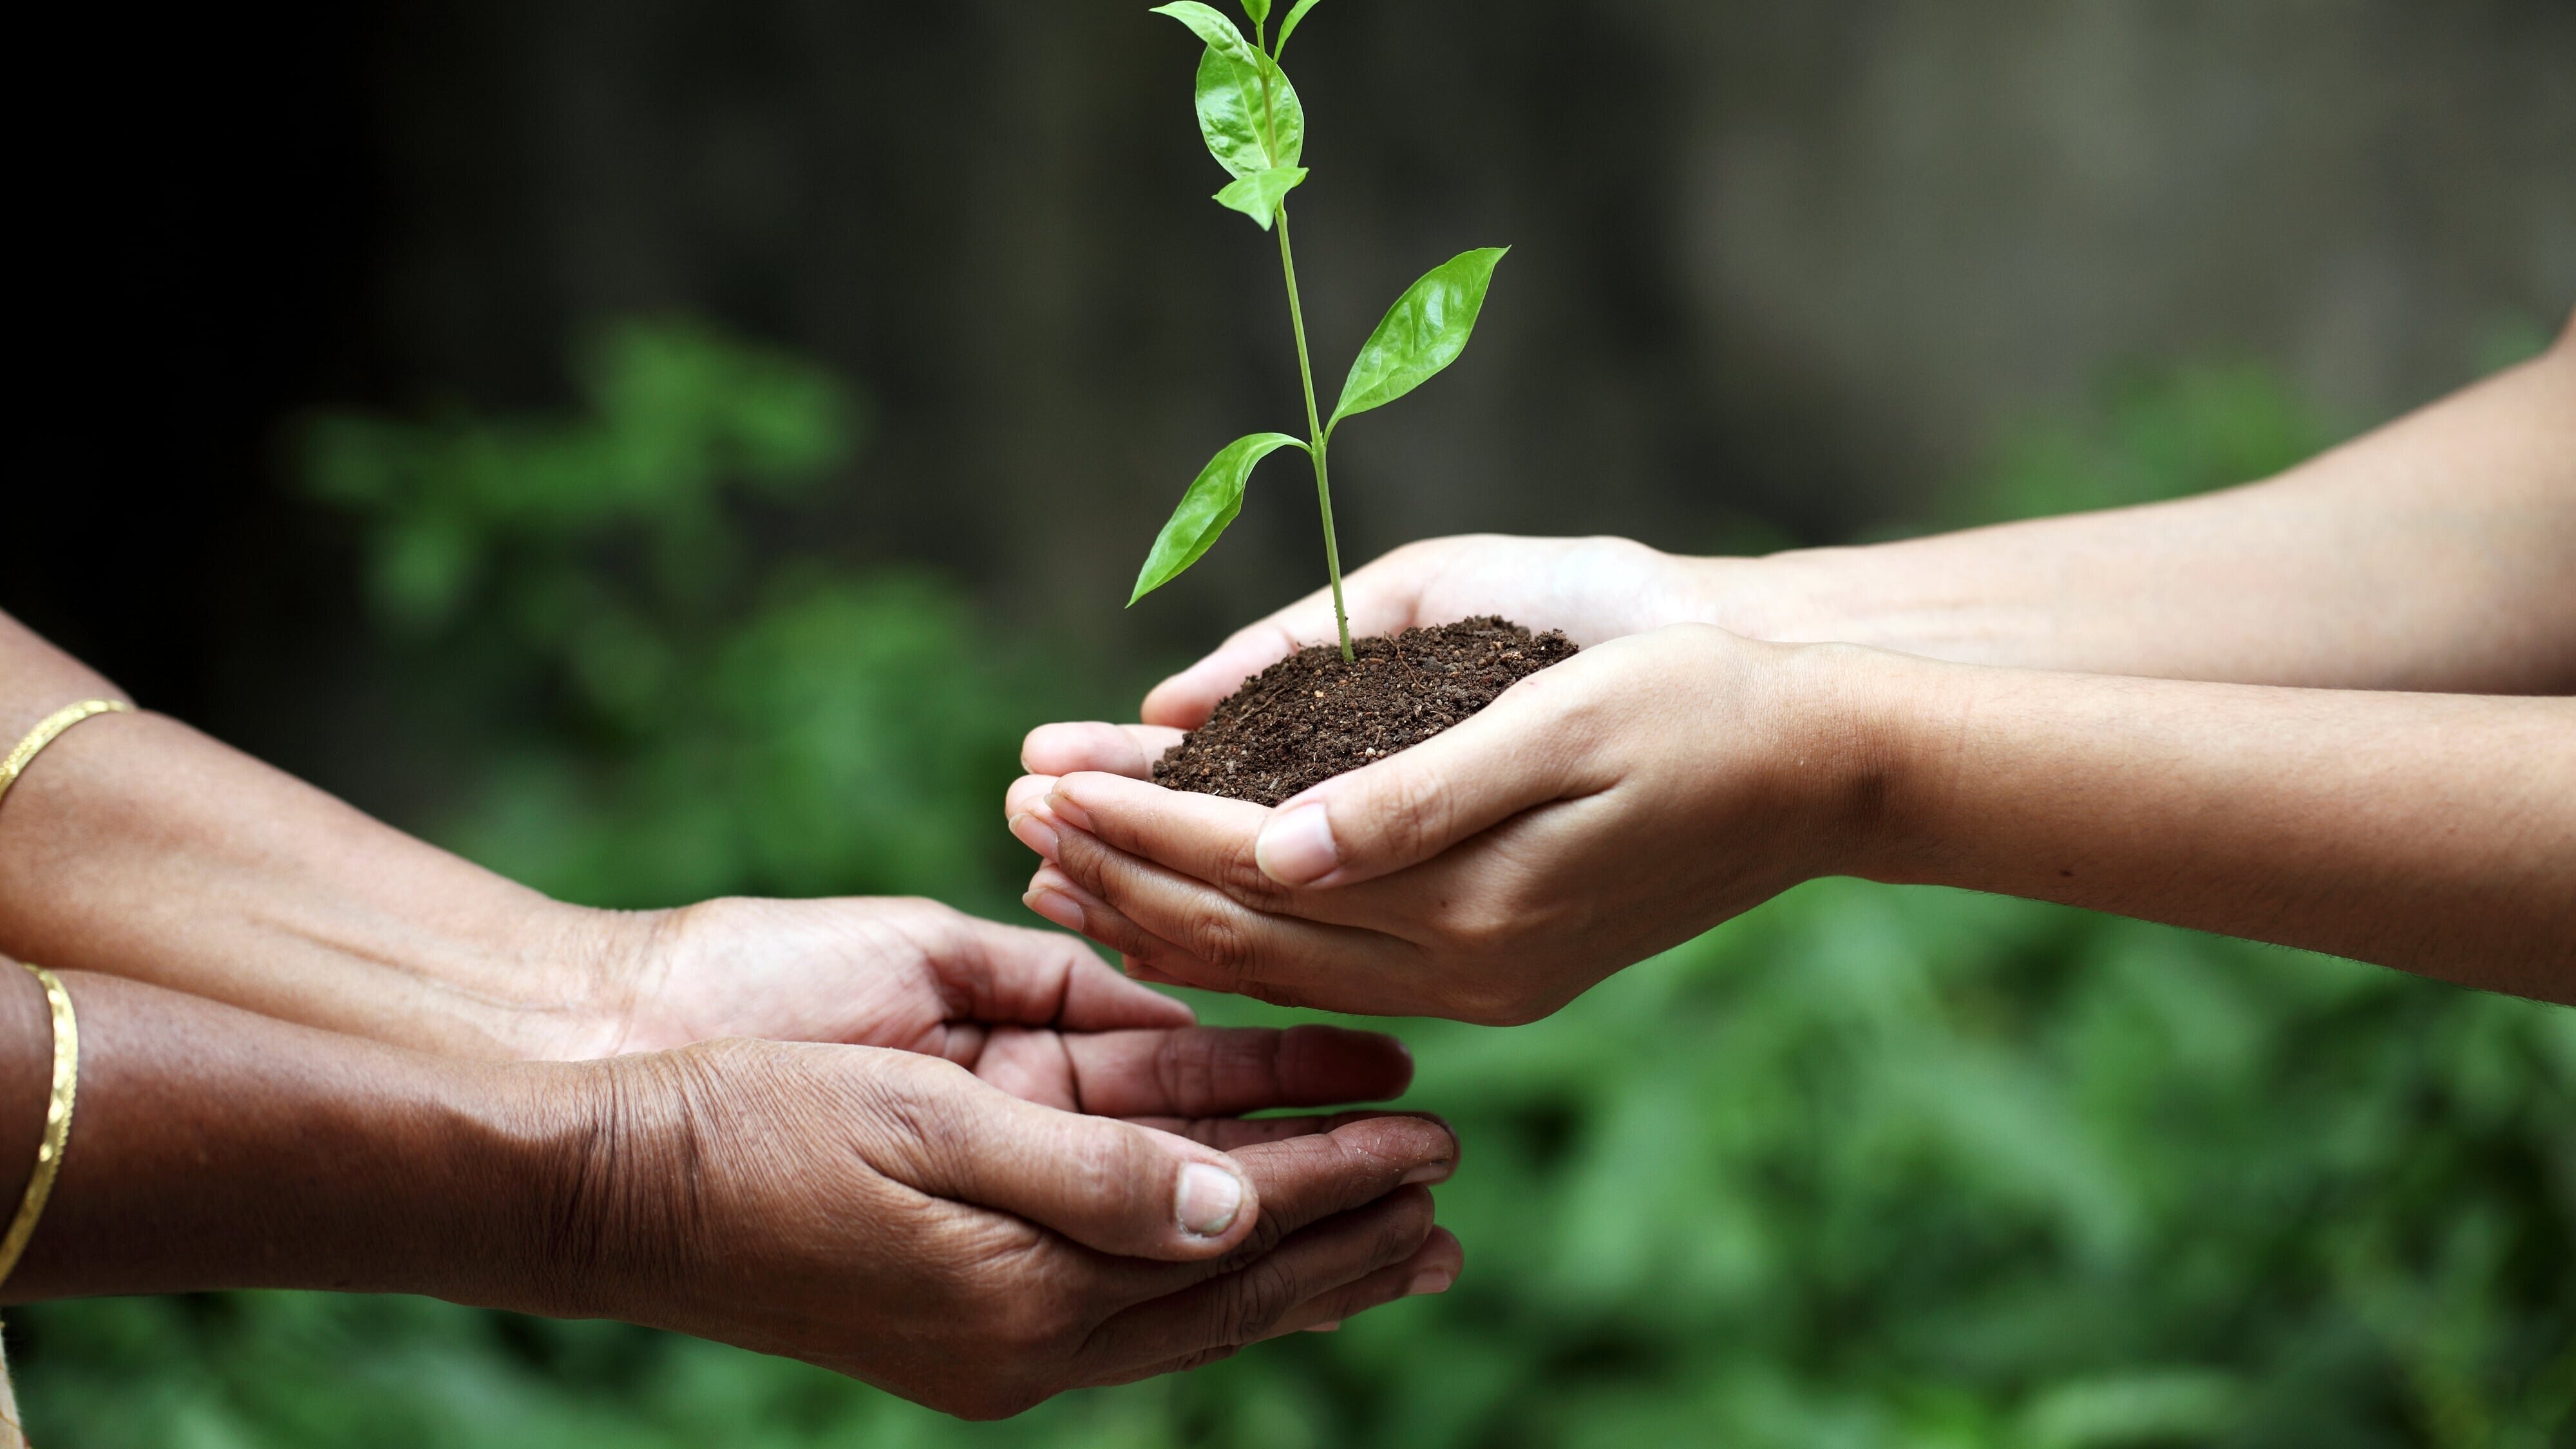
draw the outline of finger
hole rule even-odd
[[[1292,1136],[1265,1143],[1247,1143],[1227,1155],[1252,1181],[1261,1197],[1263,1219],[1232,1253],[1232,1266],[1248,1262],[1304,1227],[1378,1200],[1401,1187],[1430,1185],[1450,1178],[1460,1158],[1459,1140],[1445,1122],[1429,1114],[1355,1114],[1327,1133]],[[1150,1270],[1188,1282],[1209,1276],[1209,1265],[1202,1262],[1182,1267]]]
[[[1053,790],[1057,777],[1050,775],[1024,775],[1015,780],[1005,791],[1005,821],[1014,822],[1014,834],[1018,817],[1042,810],[1045,797]]]
[[[1161,980],[1288,1005],[1318,1005],[1353,1014],[1418,1015],[1428,963],[1413,944],[1384,932],[1251,909],[1208,884],[1116,850],[1081,831],[1067,831],[1061,841],[1061,865],[1043,872],[1047,910],[1061,909],[1088,936],[1150,966]]]
[[[1230,1154],[1247,1147],[1333,1132],[1350,1125],[1391,1116],[1409,1117],[1438,1123],[1438,1119],[1427,1114],[1362,1111],[1331,1114],[1257,1118],[1184,1118],[1149,1116],[1129,1118],[1138,1125],[1170,1132]],[[1424,1182],[1440,1182],[1454,1166],[1454,1158],[1450,1165],[1433,1164]]]
[[[1102,771],[1141,779],[1150,778],[1152,764],[1183,740],[1182,730],[1155,726],[1079,722],[1042,725],[1028,733],[1020,756],[1023,769],[1034,775],[1059,775],[1084,770]]]
[[[1164,986],[1186,987],[1189,983],[1157,971],[1137,957],[1121,954],[1121,968],[1131,980]]]
[[[1594,665],[1616,645],[1584,654],[1518,682],[1484,710],[1418,745],[1314,787],[1283,803],[1261,827],[1252,852],[1259,872],[1283,886],[1326,889],[1373,879],[1429,860],[1450,847],[1538,804],[1607,787],[1587,770],[1598,712],[1590,708],[1599,669],[1617,664]],[[1061,815],[1067,781],[1050,797]]]
[[[1283,1030],[1198,1028],[1182,1030],[1108,1032],[1063,1038],[1063,1049],[1072,1070],[1080,1110],[1101,1115],[1218,1117],[1285,1107],[1307,1107],[1395,1098],[1409,1086],[1414,1068],[1408,1050],[1392,1036],[1319,1025],[1303,1025]]]
[[[1273,812],[1257,804],[1202,793],[1172,790],[1145,782],[1094,772],[1060,777],[1041,803],[1057,839],[1069,830],[1085,832],[1118,849],[1219,888],[1245,904],[1274,911],[1289,904],[1289,892],[1259,868],[1256,845]]]
[[[1179,949],[1148,932],[1051,865],[1034,873],[1022,901],[1034,912],[1053,923],[1080,934],[1121,953],[1124,960],[1136,963],[1149,957],[1181,972],[1191,970]],[[1194,985],[1191,979],[1158,971],[1149,979],[1167,985]],[[1132,966],[1128,969],[1131,979],[1145,979]],[[1198,976],[1215,974],[1201,969]]]
[[[1276,1338],[1292,1332],[1328,1332],[1338,1330],[1345,1319],[1405,1298],[1445,1293],[1463,1270],[1463,1249],[1454,1235],[1436,1225],[1422,1246],[1406,1262],[1377,1271],[1343,1287],[1321,1294],[1289,1313],[1264,1338]],[[1093,1386],[1109,1386],[1198,1368],[1232,1355],[1240,1345],[1213,1346],[1145,1367],[1124,1369],[1093,1381]]]
[[[1196,1017],[1189,1007],[1110,968],[1080,942],[1067,936],[950,913],[937,927],[919,937],[950,1019],[975,1024],[1040,1026],[1085,1033],[1137,1030],[1159,1032],[1192,1026]]]
[[[885,1089],[876,1099],[895,1149],[880,1169],[926,1194],[1012,1213],[1102,1252],[1126,1257],[1188,1262],[1218,1259],[1254,1237],[1261,1207],[1255,1175],[1228,1155],[1178,1136],[1107,1118],[1062,1112],[1019,1100],[949,1064],[909,1055],[884,1070]]]
[[[1226,1254],[1181,1262],[1151,1263],[1097,1261],[1094,1291],[1104,1300],[1130,1306],[1165,1296],[1253,1264],[1311,1225],[1370,1206],[1403,1188],[1418,1188],[1448,1179],[1460,1158],[1458,1140],[1444,1122],[1422,1114],[1353,1114],[1327,1132],[1245,1144],[1227,1155],[1256,1186],[1260,1215]]]
[[[1403,1262],[1376,1271],[1345,1286],[1317,1295],[1283,1317],[1263,1338],[1277,1338],[1293,1332],[1337,1330],[1343,1320],[1406,1298],[1446,1293],[1463,1271],[1463,1247],[1453,1233],[1435,1225],[1421,1246]]]
[[[1406,1263],[1425,1245],[1434,1226],[1432,1199],[1423,1187],[1406,1187],[1362,1208],[1336,1215],[1286,1239],[1277,1250],[1230,1272],[1126,1310],[1105,1322],[1085,1345],[1080,1358],[1086,1377],[1163,1363],[1179,1355],[1239,1345],[1274,1335],[1298,1309],[1319,1297],[1361,1282],[1382,1270]]]

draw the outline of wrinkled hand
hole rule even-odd
[[[1007,1416],[1065,1390],[1198,1366],[1262,1338],[1323,1325],[1408,1294],[1443,1291],[1461,1266],[1456,1240],[1435,1228],[1426,1184],[1447,1176],[1457,1145],[1438,1122],[1402,1116],[1245,1122],[1213,1119],[1261,1100],[1239,1080],[1131,1073],[1118,1086],[1129,1109],[1185,1128],[1179,1135],[1025,1103],[934,1057],[879,1049],[732,1040],[592,1066],[608,1131],[579,1172],[553,1313],[611,1316],[804,1359],[967,1418]]]
[[[1275,1030],[1198,1028],[1188,1006],[1123,977],[1072,936],[987,922],[931,901],[854,897],[819,901],[718,900],[671,913],[637,983],[614,1045],[593,1055],[659,1050],[733,1035],[883,1047],[945,1059],[1023,1100],[1070,1111],[1138,1119],[1155,1118],[1174,1093],[1192,1092],[1201,1115],[1383,1101],[1402,1095],[1411,1081],[1411,1058],[1390,1036],[1320,1027]]]
[[[1320,785],[1274,809],[1146,784],[1143,765],[1178,735],[1148,726],[1056,725],[1032,733],[1006,807],[1014,833],[1046,859],[1026,897],[1034,910],[1125,954],[1135,974],[1285,1003],[1359,1013],[1436,1015],[1499,1025],[1546,1016],[1606,975],[1682,941],[1804,879],[1849,869],[1872,824],[1866,740],[1852,736],[1833,704],[1860,650],[1756,644],[1708,626],[1676,626],[1610,641],[1516,684],[1487,709],[1427,742]]]
[[[1584,646],[1670,624],[1712,617],[1707,561],[1671,556],[1630,540],[1611,537],[1563,539],[1472,534],[1419,542],[1399,548],[1344,578],[1345,603],[1353,637],[1391,635],[1406,628],[1447,623],[1475,615],[1498,614],[1535,629],[1559,629]],[[1301,647],[1337,639],[1330,592],[1320,590],[1231,635],[1215,652],[1149,692],[1140,715],[1147,724],[1184,730],[1197,727],[1244,680]]]

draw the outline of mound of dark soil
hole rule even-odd
[[[1334,775],[1349,771],[1427,739],[1484,708],[1516,681],[1578,652],[1560,631],[1534,635],[1527,628],[1490,616],[1354,642],[1355,662],[1345,664],[1336,645],[1311,646],[1270,667],[1217,706],[1207,724],[1192,732],[1153,766],[1153,779],[1170,788],[1275,805]]]

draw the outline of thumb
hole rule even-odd
[[[925,1193],[1012,1213],[1104,1253],[1173,1261],[1193,1261],[1221,1255],[1246,1239],[1259,1215],[1258,1195],[1250,1177],[1231,1156],[1175,1135],[1112,1119],[1065,1113],[1014,1098],[957,1068],[947,1090],[935,1091],[936,1108],[918,1115],[918,1159],[900,1176]]]
[[[1424,742],[1313,788],[1281,804],[1265,824],[1255,842],[1255,859],[1265,876],[1291,887],[1329,888],[1377,878],[1429,860],[1456,844],[1537,805],[1562,797],[1572,787],[1583,744],[1567,726],[1578,693],[1579,657],[1516,683],[1488,708]]]

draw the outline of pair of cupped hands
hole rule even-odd
[[[923,901],[711,902],[652,920],[613,1010],[569,1013],[527,1055],[613,1057],[640,1072],[704,1071],[686,1142],[724,1144],[683,1167],[720,1200],[734,1177],[757,1202],[710,1202],[709,1218],[768,1225],[717,1283],[773,1285],[725,1302],[588,1306],[821,1362],[962,1415],[1008,1414],[1061,1390],[1194,1367],[1266,1337],[1321,1328],[1405,1296],[1445,1291],[1462,1267],[1461,1245],[1435,1223],[1427,1187],[1448,1177],[1460,1152],[1447,1126],[1422,1114],[1246,1115],[1396,1098],[1410,1084],[1411,1058],[1393,1037],[1330,1027],[1217,1030],[1133,977],[1346,1011],[1515,1022],[1546,1014],[1610,971],[1696,932],[1697,920],[1634,907],[1649,893],[1722,916],[1790,883],[1776,849],[1732,867],[1696,848],[1715,828],[1775,842],[1799,792],[1752,769],[1714,794],[1634,743],[1670,728],[1756,739],[1781,728],[1740,655],[1765,648],[1709,628],[1663,627],[1657,612],[1691,607],[1678,561],[1625,542],[1459,539],[1406,548],[1349,577],[1354,630],[1373,634],[1490,611],[1567,631],[1587,648],[1436,739],[1324,785],[1278,811],[1152,786],[1149,763],[1252,672],[1333,630],[1329,600],[1311,599],[1251,628],[1150,696],[1144,725],[1056,724],[1032,732],[1006,808],[1011,831],[1045,858],[1027,898],[1037,913],[1121,952],[1128,978],[1064,935],[981,922]],[[855,1269],[879,1302],[856,1322],[839,1300]]]

